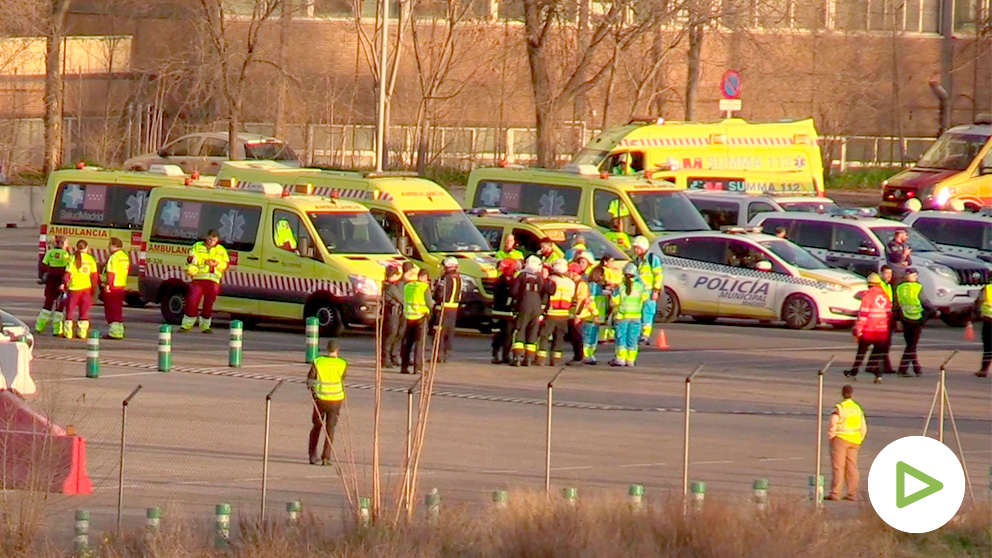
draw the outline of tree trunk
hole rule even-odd
[[[554,147],[557,129],[557,123],[554,117],[556,112],[554,104],[551,81],[548,72],[543,32],[543,20],[539,4],[534,0],[525,0],[524,5],[528,60],[535,103],[535,120],[537,140],[537,164],[542,167],[550,167],[554,161]]]
[[[288,78],[286,74],[288,45],[292,22],[294,5],[293,0],[281,0],[281,12],[279,32],[279,40],[277,58],[278,70],[277,83],[277,93],[274,123],[274,136],[284,140],[288,137],[287,130],[287,112]]]
[[[66,17],[69,6],[69,0],[53,0],[51,6],[52,10],[46,38],[46,72],[44,106],[45,148],[43,160],[43,169],[46,174],[62,166],[64,141],[63,132],[64,91],[61,61],[62,57],[61,52]]]
[[[652,78],[653,87],[650,88],[652,95],[648,105],[647,111],[650,116],[664,117],[664,105],[665,95],[661,93],[665,87],[665,65],[659,65],[658,70]],[[658,61],[666,52],[664,41],[664,32],[659,28],[655,32],[651,53],[652,61]]]
[[[685,98],[685,121],[693,121],[695,117],[695,108],[698,85],[701,71],[700,64],[700,57],[703,40],[703,30],[701,24],[692,24],[688,34],[689,46],[687,56],[687,76]]]
[[[239,111],[237,107],[233,107],[229,109],[228,128],[229,154],[230,160],[241,160],[245,158],[244,148],[238,138],[240,123]]]
[[[589,21],[590,15],[590,0],[579,0],[578,13],[578,49],[576,57],[578,58],[589,49],[590,39]],[[588,96],[585,91],[576,96],[575,107],[574,120],[579,121],[584,121],[588,115]],[[579,67],[580,81],[586,81],[587,72],[585,67]]]

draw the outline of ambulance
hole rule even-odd
[[[556,170],[511,166],[474,169],[469,176],[465,198],[466,204],[475,209],[499,209],[506,212],[546,216],[563,216],[576,218],[579,222],[606,232],[612,230],[614,218],[620,216],[624,232],[632,236],[643,235],[650,239],[663,234],[678,232],[708,230],[708,225],[683,192],[669,182],[638,176],[615,176],[600,172],[596,167],[589,165],[579,166],[571,165],[561,170]]]
[[[557,255],[564,257],[574,252],[576,241],[581,238],[586,248],[597,262],[605,256],[613,258],[619,270],[629,260],[629,256],[623,252],[612,242],[596,229],[580,223],[574,218],[550,216],[546,217],[521,214],[511,214],[489,209],[475,209],[467,211],[472,221],[489,242],[491,246],[498,247],[502,245],[507,235],[513,234],[518,248],[525,257],[536,254],[543,239],[549,239],[555,244]]]
[[[179,167],[167,165],[155,165],[147,172],[121,171],[90,167],[55,171],[50,174],[45,195],[45,214],[39,237],[39,266],[49,244],[57,236],[66,237],[73,248],[80,238],[88,242],[90,250],[102,268],[109,254],[109,242],[112,237],[121,239],[132,261],[127,287],[127,303],[132,306],[143,306],[147,301],[140,298],[138,286],[138,253],[142,240],[142,230],[149,196],[153,189],[166,186],[182,186],[186,184],[205,185],[212,184],[213,179],[185,175]]]
[[[301,321],[316,316],[323,333],[337,336],[346,325],[374,325],[386,266],[402,264],[404,260],[366,207],[354,202],[311,195],[305,188],[284,189],[283,185],[271,183],[239,184],[232,180],[218,179],[214,187],[160,188],[151,192],[139,263],[141,295],[146,300],[159,303],[164,321],[175,325],[181,321],[190,279],[185,272],[188,248],[203,239],[209,230],[216,230],[230,257],[229,269],[224,276],[215,309],[250,322],[265,319]]]
[[[443,272],[442,260],[448,256],[455,257],[463,281],[463,288],[458,324],[487,331],[491,325],[490,311],[493,293],[498,275],[492,247],[464,213],[463,209],[444,188],[432,181],[403,173],[380,173],[288,167],[279,163],[264,161],[238,161],[224,163],[218,177],[222,179],[233,179],[240,182],[277,183],[287,186],[311,185],[317,194],[356,201],[369,208],[373,217],[377,220],[400,253],[431,274],[433,280]]]
[[[584,147],[571,161],[577,165],[592,165],[602,172],[613,174],[633,174],[644,171],[681,172],[677,175],[664,177],[684,188],[700,188],[703,183],[719,184],[725,189],[736,191],[758,190],[822,195],[824,190],[822,157],[817,142],[818,136],[812,119],[770,123],[750,123],[740,118],[729,118],[715,123],[704,123],[637,120],[605,131]]]

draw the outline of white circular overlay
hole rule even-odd
[[[869,499],[877,514],[891,527],[907,533],[926,533],[942,527],[957,513],[963,501],[965,490],[965,478],[963,469],[956,455],[948,447],[934,439],[921,436],[909,436],[894,441],[888,445],[877,455],[870,468],[868,480]]]

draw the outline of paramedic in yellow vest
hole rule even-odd
[[[444,270],[433,292],[434,299],[436,306],[440,308],[439,320],[441,340],[439,346],[439,362],[447,362],[451,356],[459,306],[463,284],[461,276],[458,270],[458,261],[453,257],[449,256],[443,259]]]
[[[631,243],[629,235],[625,231],[625,217],[611,216],[611,230],[606,232],[605,236],[622,250],[626,253],[631,249]],[[625,208],[627,206],[620,206]]]
[[[130,259],[127,251],[123,250],[123,242],[115,237],[110,240],[110,253],[106,266],[106,279],[103,296],[105,316],[109,328],[107,337],[111,339],[123,339],[125,335],[123,319],[123,307],[130,265]]]
[[[656,254],[648,253],[650,242],[645,236],[637,236],[633,242],[633,262],[637,267],[639,277],[647,293],[648,297],[644,304],[642,312],[640,336],[639,340],[641,344],[647,343],[651,335],[659,301],[662,301],[663,285],[664,276],[661,258]]]
[[[992,283],[985,285],[981,290],[977,298],[975,306],[975,313],[982,323],[982,329],[981,333],[983,352],[980,371],[976,372],[976,376],[981,377],[988,377],[990,365],[992,365]]]
[[[563,354],[564,337],[569,328],[569,320],[572,306],[575,296],[576,286],[573,280],[568,277],[568,263],[562,258],[558,258],[552,265],[552,272],[548,280],[554,284],[554,290],[550,297],[546,308],[544,321],[541,328],[539,347],[537,354],[536,365],[548,364],[552,366],[561,361]]]
[[[344,380],[346,376],[347,361],[339,356],[339,345],[337,340],[331,338],[327,345],[327,356],[318,356],[312,363],[307,379],[307,385],[313,397],[312,427],[309,438],[309,453],[310,463],[314,465],[331,465],[331,452],[334,436],[334,430],[338,420],[342,404],[345,399]],[[317,451],[322,429],[327,431],[321,455],[318,459]]]
[[[632,262],[626,264],[624,268],[624,279],[612,296],[615,313],[616,334],[615,345],[615,358],[610,364],[618,367],[623,366],[634,367],[638,353],[638,342],[641,328],[642,310],[645,302],[648,298],[648,291],[641,282],[638,276],[637,266]]]
[[[911,367],[917,377],[922,375],[922,369],[917,356],[917,347],[924,325],[931,312],[931,308],[922,295],[922,286],[918,281],[918,270],[912,266],[905,270],[904,280],[896,288],[894,309],[893,313],[902,322],[905,346],[898,370],[898,376],[909,377],[909,370]]]
[[[281,219],[277,222],[275,234],[275,242],[276,246],[288,251],[296,251],[298,246],[296,236],[287,219]]]
[[[62,293],[62,288],[65,271],[70,259],[68,239],[59,235],[49,247],[41,261],[40,276],[45,287],[43,308],[38,315],[35,327],[35,332],[42,333],[47,329],[48,323],[52,323],[54,335],[61,335],[64,315],[59,303]]]
[[[89,314],[94,298],[99,291],[99,272],[97,262],[89,252],[88,243],[84,240],[79,240],[76,245],[76,249],[65,268],[64,279],[64,287],[68,295],[65,318],[63,326],[63,336],[67,339],[72,339],[74,335],[73,325],[76,313],[78,308],[78,338],[87,338],[89,331]]]
[[[521,266],[524,259],[524,255],[517,247],[515,236],[511,232],[505,236],[503,243],[502,248],[496,252],[496,259],[500,261],[511,259],[518,261]]]
[[[414,369],[413,373],[418,374],[423,372],[424,353],[426,342],[427,325],[434,302],[430,292],[429,275],[426,270],[419,270],[415,267],[409,271],[404,288],[404,316],[406,324],[401,350],[401,373],[410,374],[411,355],[413,359]]]
[[[219,234],[215,231],[210,229],[204,241],[195,243],[188,252],[187,265],[187,273],[192,279],[180,331],[190,331],[196,324],[198,316],[202,333],[211,333],[211,319],[213,306],[221,290],[221,282],[229,262],[228,252],[219,242]],[[202,312],[200,308],[201,298],[203,303]]]
[[[832,470],[831,492],[826,496],[826,500],[859,500],[858,488],[859,484],[858,453],[867,434],[866,419],[862,407],[852,399],[854,386],[844,385],[842,389],[843,400],[836,405],[830,419],[828,434],[830,446]],[[845,480],[847,492],[844,496]]]

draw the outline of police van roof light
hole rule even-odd
[[[723,226],[720,228],[720,232],[728,234],[751,234],[764,232],[761,227],[728,226],[727,226]]]

